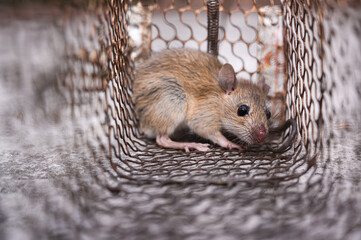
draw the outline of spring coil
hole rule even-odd
[[[207,36],[208,36],[207,48],[207,52],[212,54],[215,56],[219,55],[218,54],[218,39],[219,19],[219,1],[217,0],[208,0],[207,3],[207,28],[208,32]]]

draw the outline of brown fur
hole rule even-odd
[[[265,105],[266,97],[260,87],[248,81],[240,81],[234,91],[227,95],[218,82],[218,76],[222,65],[216,58],[209,54],[187,49],[174,49],[164,51],[152,57],[137,68],[135,76],[133,98],[137,115],[140,120],[140,128],[148,136],[153,138],[157,135],[171,135],[179,125],[185,125],[199,135],[214,142],[216,136],[223,128],[248,143],[254,143],[253,130],[258,124],[264,124],[268,130]],[[250,106],[249,116],[241,117],[237,115],[237,108],[242,104]]]

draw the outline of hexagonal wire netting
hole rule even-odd
[[[304,226],[310,228],[314,224],[326,228],[328,220],[332,222],[326,207],[332,197],[337,198],[342,191],[335,190],[334,185],[339,175],[335,170],[333,157],[345,153],[340,148],[345,135],[334,129],[348,130],[354,121],[349,119],[359,119],[359,107],[352,102],[360,99],[360,70],[351,68],[360,64],[360,57],[351,50],[361,44],[355,40],[360,36],[360,24],[359,3],[350,1],[251,1],[221,1],[219,12],[219,45],[212,43],[211,52],[218,53],[220,61],[233,63],[238,77],[257,82],[263,76],[274,91],[270,98],[275,116],[274,127],[291,118],[297,121],[297,135],[294,140],[290,129],[271,137],[266,144],[251,147],[244,153],[215,146],[207,153],[192,151],[187,153],[181,150],[163,149],[141,135],[137,128],[137,121],[131,100],[133,72],[137,64],[155,52],[169,48],[192,48],[207,52],[207,13],[207,1],[120,1],[110,0],[104,4],[95,5],[96,18],[86,19],[85,24],[77,30],[79,38],[68,46],[69,64],[66,69],[69,73],[62,83],[69,91],[65,93],[71,100],[75,116],[82,120],[86,142],[93,153],[92,157],[100,168],[94,176],[98,183],[120,197],[114,203],[107,199],[104,208],[115,212],[125,218],[108,230],[127,236],[162,236],[195,237],[193,238],[248,236],[279,236],[280,227],[284,230],[283,236],[311,236],[332,237],[332,233],[319,234],[316,230],[303,234]],[[353,201],[344,213],[347,220],[336,237],[354,236],[355,232],[359,233],[360,219],[352,214],[360,208]],[[273,74],[268,78],[264,52],[269,47],[273,53]],[[282,34],[281,42],[269,41],[269,31],[273,34]],[[87,46],[78,40],[89,35],[92,43]],[[272,151],[284,143],[290,145],[282,151]],[[341,31],[342,27],[351,33],[346,38]],[[152,224],[160,224],[162,228],[150,230]],[[296,224],[295,219],[302,220],[303,227]],[[339,110],[346,108],[344,114],[338,115]],[[335,202],[333,210],[340,208]],[[310,221],[306,221],[307,216],[312,216]]]

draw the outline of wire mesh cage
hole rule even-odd
[[[61,30],[64,37],[64,59],[62,73],[57,79],[57,86],[62,96],[71,106],[70,112],[77,128],[74,138],[77,151],[84,155],[82,163],[89,171],[89,180],[81,176],[84,172],[74,174],[74,182],[57,183],[67,190],[72,207],[59,211],[48,201],[45,205],[56,225],[66,226],[63,231],[48,234],[64,238],[127,239],[240,239],[290,239],[358,239],[361,232],[360,206],[357,202],[361,199],[359,162],[360,158],[360,108],[357,104],[361,97],[361,58],[359,54],[361,30],[361,5],[356,1],[321,0],[317,1],[296,0],[284,1],[149,0],[131,1],[110,0],[106,1],[73,1],[78,10],[65,10],[67,17],[62,20]],[[168,48],[190,48],[213,54],[223,63],[232,63],[239,78],[254,82],[264,80],[271,87],[269,100],[272,113],[271,134],[266,143],[249,147],[247,151],[227,150],[214,145],[208,152],[190,151],[162,148],[140,132],[132,98],[134,73],[140,63],[156,53]],[[80,151],[79,146],[86,146],[85,152]],[[184,136],[203,141],[196,136]]]
[[[351,50],[360,44],[356,42],[360,32],[358,4],[354,2],[312,1],[163,1],[108,1],[99,15],[98,29],[101,33],[94,51],[80,47],[73,61],[81,61],[79,76],[67,78],[64,83],[73,90],[72,103],[89,101],[96,120],[90,124],[92,144],[102,150],[93,152],[104,165],[103,172],[113,180],[102,182],[113,191],[122,191],[125,183],[148,184],[179,184],[184,187],[182,193],[197,191],[199,184],[205,184],[201,194],[196,196],[201,202],[214,197],[212,204],[219,205],[225,198],[206,193],[213,185],[235,186],[233,190],[217,189],[220,195],[229,193],[234,202],[226,215],[241,216],[243,224],[256,211],[267,211],[284,216],[281,225],[292,225],[292,216],[314,211],[325,203],[332,190],[332,184],[325,179],[336,177],[328,167],[335,147],[334,128],[348,129],[352,124],[342,124],[341,116],[335,117],[340,106],[347,106],[349,113],[357,119],[359,107],[350,103],[360,98],[360,75],[357,69],[347,70],[343,66],[358,66],[361,58]],[[283,127],[283,134],[260,146],[252,147],[244,153],[232,150],[226,150],[215,146],[207,153],[193,151],[188,153],[178,150],[164,149],[144,137],[139,131],[132,101],[132,82],[137,64],[155,53],[168,48],[191,48],[209,52],[217,56],[222,63],[229,62],[235,66],[237,77],[256,82],[264,77],[272,89],[270,99],[272,110],[278,116],[274,120],[274,125],[281,125],[286,119],[294,119],[298,125],[296,138],[294,138],[295,127],[287,129]],[[242,233],[254,234],[256,229],[240,230],[233,224],[222,226],[230,229],[230,237]],[[282,207],[271,210],[267,208],[271,201],[284,201]],[[348,24],[350,39],[337,30]],[[201,233],[217,237],[216,233],[205,233],[217,223],[213,222]],[[266,227],[258,226],[266,234],[277,235]],[[349,65],[341,63],[347,56],[355,62]],[[249,213],[240,213],[250,202],[252,207]],[[271,151],[286,142],[287,146],[280,151]],[[352,86],[346,96],[341,86]],[[180,203],[180,211],[187,207],[187,203]],[[316,200],[308,197],[318,192]],[[174,188],[170,187],[173,196],[177,197]],[[353,237],[350,227],[348,233],[342,233]],[[353,10],[347,7],[353,5],[358,6]],[[339,42],[350,42],[349,47]],[[318,206],[313,205],[312,201],[319,201]],[[200,230],[193,229],[191,236]],[[142,193],[149,193],[145,186]],[[95,73],[102,73],[102,79]],[[268,203],[261,207],[263,201]],[[350,226],[357,224],[351,221]]]
[[[225,3],[221,5],[219,22],[218,15],[210,12],[219,9],[218,1],[214,7],[202,1],[189,3],[180,1],[172,2],[163,1],[152,3],[133,2],[128,5],[126,2],[114,3],[106,8],[106,14],[102,16],[107,28],[105,38],[100,40],[100,50],[89,53],[85,48],[79,48],[76,61],[82,60],[81,71],[83,81],[75,82],[72,77],[65,80],[65,84],[77,90],[73,98],[83,98],[96,90],[96,100],[92,97],[98,123],[91,126],[95,135],[94,139],[101,140],[101,146],[104,157],[109,158],[115,175],[125,179],[139,181],[175,182],[181,183],[190,182],[204,182],[220,184],[228,184],[232,182],[277,181],[281,178],[290,178],[308,170],[309,166],[304,169],[297,167],[297,161],[307,163],[308,159],[303,157],[294,158],[294,153],[282,153],[271,152],[264,146],[258,146],[245,153],[230,151],[214,147],[212,151],[205,153],[196,152],[186,153],[182,151],[160,148],[140,134],[136,126],[137,122],[131,97],[133,72],[135,67],[134,60],[140,61],[155,52],[168,48],[188,47],[205,51],[208,43],[209,50],[218,55],[218,33],[215,39],[206,35],[212,33],[212,28],[220,29],[219,58],[225,62],[229,58],[237,60],[239,64],[235,66],[239,76],[257,82],[257,75],[262,74],[262,51],[268,43],[262,42],[258,30],[258,9],[268,2],[258,5],[254,3],[242,4]],[[278,120],[285,120],[285,104],[281,104],[285,96],[283,73],[278,73],[277,80],[278,89],[274,90],[272,100],[276,106],[273,110],[278,112]],[[86,71],[87,65],[83,61],[88,59],[93,68],[107,69],[110,75],[103,78],[92,78],[90,73]],[[279,5],[272,18],[276,18],[274,25],[282,24]],[[279,39],[273,52],[278,55],[283,45]],[[94,59],[98,56],[102,62],[91,62],[92,54]],[[211,19],[215,19],[216,27],[210,25]],[[277,26],[278,35],[283,29]]]

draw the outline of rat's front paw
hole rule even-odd
[[[186,152],[189,152],[189,149],[195,149],[199,151],[205,152],[210,150],[209,145],[210,144],[194,143],[186,143],[185,147],[184,148]]]
[[[209,144],[198,143],[190,142],[176,142],[171,140],[168,135],[157,135],[156,140],[157,144],[164,147],[169,148],[179,149],[183,149],[187,152],[189,152],[190,149],[195,149],[202,152],[209,151]]]
[[[234,143],[225,138],[223,135],[219,134],[217,137],[215,142],[219,145],[224,148],[231,149],[237,149],[241,151],[245,151],[246,149],[245,147]]]
[[[237,149],[241,151],[245,151],[246,149],[246,147],[241,145],[240,145],[230,142],[227,146],[226,148],[231,149]]]

